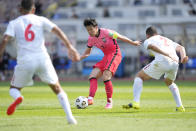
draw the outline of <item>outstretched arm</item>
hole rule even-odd
[[[163,55],[168,57],[177,62],[178,62],[178,60],[174,58],[171,56],[169,56],[171,55],[163,51],[156,46],[152,44],[149,44],[147,48],[147,49],[151,49],[151,50]]]
[[[80,55],[80,60],[81,60],[89,56],[91,52],[92,48],[86,48],[86,49],[83,55],[81,57]]]
[[[184,47],[180,45],[179,44],[176,48],[176,51],[180,53],[181,59],[181,63],[185,64],[186,63],[188,62],[188,56],[186,56],[186,52]]]
[[[2,42],[0,44],[0,59],[2,57],[3,53],[8,42],[11,38],[11,36],[5,35],[4,36]]]
[[[118,34],[117,37],[117,39],[122,40],[124,42],[128,43],[132,45],[138,46],[141,45],[141,41],[133,41],[125,36]],[[114,35],[115,35],[115,34],[114,33]]]
[[[66,47],[67,47],[68,51],[68,58],[69,56],[72,60],[73,61],[78,61],[80,57],[80,56],[76,49],[72,46],[71,42],[70,42],[65,34],[66,33],[62,33],[64,32],[58,27],[54,27],[52,30],[52,32],[58,36],[63,42]]]

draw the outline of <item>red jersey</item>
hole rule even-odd
[[[104,55],[115,54],[121,55],[120,49],[115,38],[114,40],[113,37],[109,34],[113,34],[114,31],[108,29],[100,28],[99,31],[99,33],[97,37],[93,37],[89,36],[88,41],[88,45],[86,45],[90,48],[93,48],[91,47],[95,46],[103,51]]]

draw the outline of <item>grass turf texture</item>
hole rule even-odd
[[[78,122],[78,125],[68,125],[65,116],[64,112],[55,96],[47,85],[41,83],[37,83],[32,87],[27,87],[22,90],[22,93],[25,99],[12,116],[7,116],[6,113],[7,108],[13,100],[8,94],[9,88],[9,83],[1,82],[0,85],[0,131],[58,131],[64,130],[65,131],[115,131],[143,131],[141,130],[150,131],[154,130],[157,131],[196,131],[196,83],[183,81],[177,83],[180,90],[183,103],[186,109],[186,113],[176,112],[175,109],[175,103],[169,90],[162,81],[153,81],[145,82],[141,99],[141,109],[137,110],[131,109],[127,110],[120,108],[124,104],[128,104],[132,99],[132,83],[127,81],[113,81],[114,89],[113,100],[114,104],[113,109],[108,110],[104,109],[106,102],[106,96],[104,86],[100,81],[98,89],[94,102],[94,105],[90,106],[85,109],[77,109],[74,105],[75,99],[79,96],[88,96],[88,87],[89,83],[87,81],[83,82],[61,82],[63,89],[67,92],[73,113]]]

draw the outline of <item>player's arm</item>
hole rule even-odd
[[[125,36],[113,31],[114,32],[110,31],[112,32],[109,32],[109,35],[114,39],[118,39],[124,42],[128,43],[132,45],[138,46],[142,44],[141,43],[140,41],[133,41]]]
[[[11,36],[7,35],[5,35],[4,34],[3,39],[0,44],[0,59],[2,56],[4,51],[7,44],[11,38]]]
[[[83,55],[80,56],[80,60],[81,60],[89,56],[92,50],[92,48],[87,47]]]
[[[118,39],[122,41],[130,44],[136,46],[140,46],[141,45],[141,41],[134,41],[130,39],[123,35],[118,34],[117,40]]]
[[[176,48],[176,51],[180,53],[181,59],[181,63],[185,64],[185,62],[186,64],[188,60],[188,56],[186,56],[186,52],[184,47],[178,44]]]
[[[152,50],[153,51],[168,57],[177,62],[179,61],[177,60],[171,56],[167,53],[163,51],[159,48],[156,46],[152,44],[149,44],[147,48],[148,49]]]
[[[68,51],[68,56],[74,61],[78,61],[80,57],[80,56],[76,49],[74,48],[69,40],[65,34],[59,27],[56,26],[52,28],[52,32],[58,36],[63,42],[66,47],[67,47]]]

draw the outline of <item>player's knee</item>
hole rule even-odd
[[[103,74],[103,81],[107,81],[111,79],[111,75],[107,74]]]
[[[60,93],[61,89],[60,85],[58,84],[53,84],[55,85],[51,84],[49,85],[55,94],[56,94]]]
[[[89,80],[93,78],[96,78],[97,80],[98,76],[96,73],[91,73],[89,77]]]
[[[173,81],[169,79],[166,78],[164,81],[167,86],[168,86],[172,85]]]

